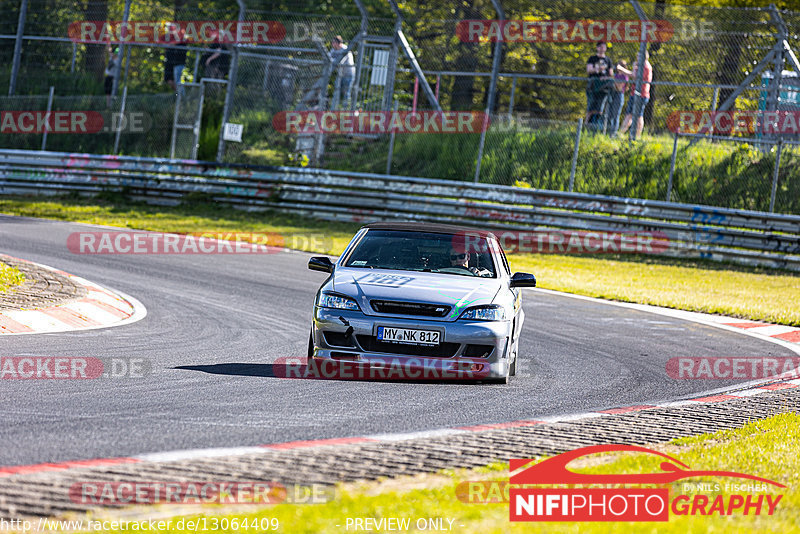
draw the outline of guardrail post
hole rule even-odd
[[[672,152],[669,175],[666,197],[666,201],[669,202],[671,201],[671,196],[673,185],[674,173],[676,164],[676,160],[678,140],[679,134],[676,132],[674,136],[673,148]]]
[[[583,117],[579,117],[578,121],[573,156],[571,164],[571,168],[569,182],[569,192],[572,192],[574,187],[574,181],[576,169],[579,150],[581,136],[583,124]]]
[[[53,99],[54,95],[54,86],[50,86],[48,99],[44,129],[42,140],[41,150],[44,151],[46,150],[47,135],[48,135],[50,119],[50,114],[52,110]]]
[[[777,150],[773,174],[773,179],[772,184],[770,201],[769,212],[773,213],[775,203],[777,188],[778,176],[782,151],[783,141],[780,137],[777,142]]]

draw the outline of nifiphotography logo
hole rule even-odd
[[[675,458],[661,452],[638,446],[626,445],[599,445],[581,448],[561,454],[520,470],[535,460],[528,459],[510,459],[510,522],[550,522],[554,521],[601,522],[617,521],[664,522],[669,520],[670,512],[676,516],[697,515],[711,516],[716,515],[772,515],[783,496],[766,493],[769,485],[781,488],[787,487],[775,481],[744,473],[708,470],[693,470]],[[652,454],[666,459],[660,465],[661,472],[625,474],[589,474],[570,471],[566,467],[571,461],[584,456],[607,452],[632,452]],[[730,477],[752,481],[748,483],[724,484],[725,495],[683,494],[686,490],[719,491],[723,487],[719,484],[683,484],[679,495],[671,495],[668,487],[649,487],[670,484],[683,479],[710,476]]]

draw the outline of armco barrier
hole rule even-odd
[[[104,191],[126,191],[131,197],[157,204],[177,204],[188,193],[201,193],[214,200],[249,209],[272,209],[306,213],[317,218],[357,222],[380,220],[410,220],[457,223],[493,229],[539,231],[562,229],[603,232],[658,232],[670,242],[665,256],[691,257],[800,270],[800,216],[643,200],[462,182],[313,169],[238,166],[192,161],[27,151],[0,150],[0,194],[55,194],[73,192],[90,196]]]

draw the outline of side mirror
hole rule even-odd
[[[334,265],[328,257],[313,257],[309,259],[308,266],[310,270],[332,273],[334,269]]]
[[[510,281],[510,287],[536,287],[536,280],[534,275],[527,273],[518,272],[513,274]]]

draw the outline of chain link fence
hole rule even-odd
[[[790,48],[799,44],[800,12],[767,8],[716,8],[629,1],[557,0],[536,3],[501,0],[505,24],[490,3],[444,6],[413,2],[394,10],[391,2],[365,6],[347,1],[324,12],[299,0],[278,12],[267,2],[226,0],[195,2],[111,0],[81,3],[28,0],[20,54],[15,53],[21,1],[14,0],[0,23],[0,83],[14,95],[0,98],[1,110],[80,110],[122,116],[145,112],[151,116],[147,133],[121,128],[89,135],[49,133],[45,145],[47,149],[215,160],[239,163],[304,166],[449,179],[793,213],[800,213],[797,135],[676,135],[673,125],[678,112],[719,110],[800,112],[800,73],[783,42]],[[69,39],[68,23],[87,20],[125,20],[134,21],[270,21],[270,42],[211,45],[207,43],[187,43],[180,89],[167,86],[169,43],[86,44]],[[438,110],[488,112],[485,135],[481,128],[449,134],[378,131],[294,131],[287,128],[287,114],[333,112],[374,118],[376,113],[426,113]],[[587,129],[587,59],[595,53],[596,33],[587,33],[588,24],[599,22],[612,64],[632,70],[642,51],[641,20],[652,21],[657,32],[646,43],[654,78],[649,86],[628,74],[619,107],[609,81],[597,123]],[[636,83],[651,94],[644,110],[644,134],[631,143],[631,131],[613,133],[625,119]],[[0,133],[0,147],[40,149],[44,133]],[[110,46],[119,46],[122,59],[108,97],[104,96]],[[350,54],[332,48],[333,37],[342,36]],[[494,99],[490,98],[494,61],[499,51]],[[521,34],[526,23],[540,33]],[[206,64],[215,53],[218,57],[215,69]],[[510,21],[518,31],[503,34]]]

